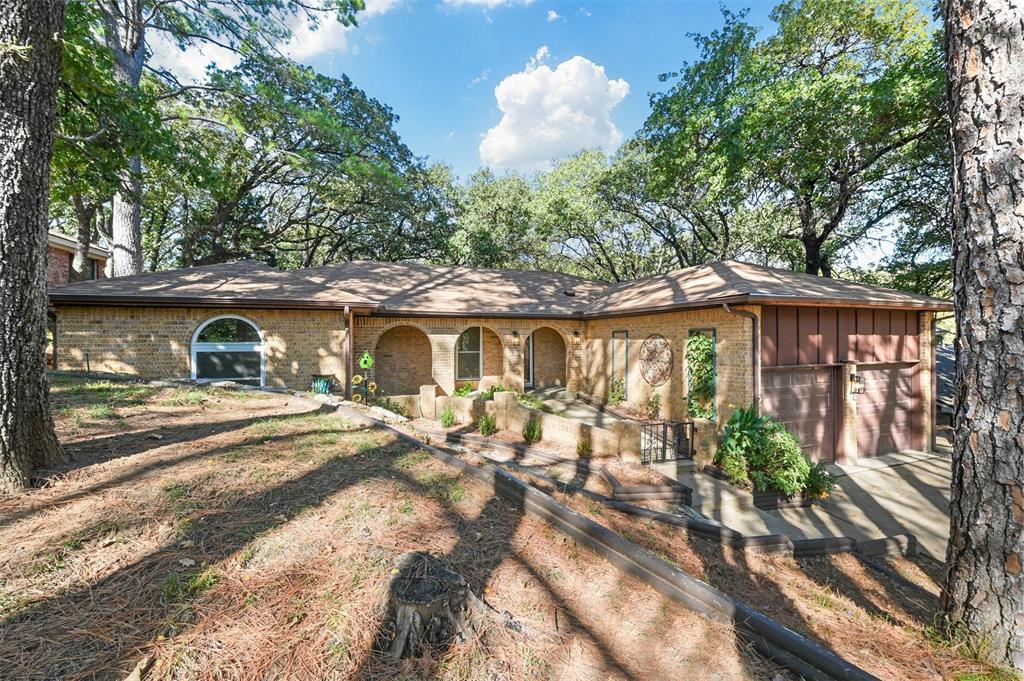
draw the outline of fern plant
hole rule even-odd
[[[456,417],[452,407],[446,407],[441,413],[439,417],[440,424],[445,428],[452,427],[456,422]]]
[[[522,431],[523,438],[527,444],[533,444],[541,440],[543,436],[543,431],[540,419],[535,417],[531,417],[524,423]]]
[[[477,424],[479,433],[484,436],[489,436],[496,432],[496,420],[494,414],[489,413],[485,413],[480,416]]]

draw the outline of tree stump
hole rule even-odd
[[[462,576],[446,568],[438,558],[427,552],[407,552],[395,559],[393,574],[389,583],[388,616],[376,648],[393,660],[423,656],[428,653],[440,653],[456,642],[464,642],[476,634],[479,626],[489,614],[488,608],[472,591]]]

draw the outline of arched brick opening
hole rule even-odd
[[[561,334],[556,330],[550,327],[539,327],[532,333],[533,353],[534,386],[539,388],[548,387],[563,387],[567,386],[566,344]]]
[[[432,349],[429,337],[421,330],[412,326],[400,325],[388,329],[378,338],[373,354],[375,360],[373,373],[382,395],[409,395],[418,394],[421,386],[435,384],[432,369]]]

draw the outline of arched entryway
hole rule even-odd
[[[526,358],[524,370],[524,382],[527,387],[545,388],[550,387],[565,387],[567,383],[566,362],[566,344],[561,334],[556,330],[550,327],[540,327],[531,333],[526,342]]]
[[[421,386],[435,384],[432,369],[432,348],[428,336],[421,330],[413,326],[401,325],[390,328],[378,338],[373,354],[375,362],[374,367],[374,379],[379,387],[380,395],[411,395],[418,394]]]
[[[496,332],[486,326],[474,326],[466,329],[457,338],[455,348],[455,382],[457,388],[470,383],[476,389],[482,382],[490,385],[502,383],[504,378],[504,349],[501,341]]]

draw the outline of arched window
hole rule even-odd
[[[265,356],[262,335],[254,323],[244,318],[232,315],[225,315],[207,321],[199,327],[193,337],[191,348],[192,366],[192,378],[197,381],[228,380],[260,386],[265,385]]]

